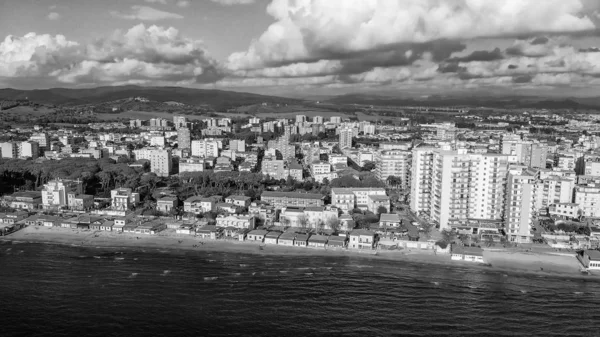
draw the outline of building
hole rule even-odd
[[[356,208],[363,210],[370,210],[368,206],[370,201],[369,200],[370,196],[387,196],[385,189],[381,188],[331,188],[331,204],[336,207],[345,212],[349,212]],[[389,209],[389,203],[388,205],[388,211]]]
[[[144,159],[149,160],[151,172],[155,173],[158,176],[162,176],[164,177],[169,176],[172,170],[172,158],[170,149],[146,148],[142,149],[134,150],[136,160]]]
[[[331,116],[330,119],[330,123],[335,124],[340,124],[341,122],[341,117],[337,116]]]
[[[572,202],[573,198],[574,181],[571,179],[567,179],[556,176],[551,176],[537,181],[536,192],[536,210],[541,214],[547,214],[548,208],[551,204],[566,203]]]
[[[404,190],[409,190],[411,176],[410,172],[411,168],[411,151],[391,150],[385,150],[376,152],[375,160],[376,166],[375,173],[379,180],[386,181],[388,177],[393,176],[400,178],[400,188]]]
[[[6,196],[2,197],[2,204],[10,207],[16,209],[30,210],[34,210],[40,208],[42,204],[42,197],[41,192],[33,191],[22,191],[20,192],[16,192],[11,195]]]
[[[30,135],[29,141],[34,141],[38,143],[40,148],[45,149],[43,150],[49,149],[50,144],[50,140],[48,135],[47,134],[42,132],[43,133],[36,133],[31,136]]]
[[[190,158],[186,159],[181,159],[179,163],[179,173],[192,172],[200,172],[204,171],[205,163],[205,159],[201,158]]]
[[[356,229],[349,232],[349,237],[348,248],[350,249],[369,250],[373,249],[375,233],[367,230],[361,229]]]
[[[386,195],[370,195],[367,200],[367,210],[377,214],[390,212],[390,198]],[[380,212],[380,207],[384,209],[386,210],[382,212]]]
[[[160,212],[167,213],[171,212],[176,206],[177,208],[177,198],[175,197],[163,197],[159,199],[158,199],[156,203],[156,210]]]
[[[130,128],[140,128],[142,125],[142,121],[138,119],[134,119],[136,120],[130,120]]]
[[[581,260],[583,265],[587,268],[591,270],[600,270],[600,251],[596,250],[584,250],[581,256]]]
[[[574,202],[579,205],[579,209],[581,210],[581,215],[588,217],[600,217],[600,185],[592,184],[586,185],[579,185],[575,187],[574,198]]]
[[[316,207],[323,206],[324,202],[324,196],[320,194],[303,193],[293,192],[278,192],[266,191],[261,194],[261,201],[268,203],[278,209],[291,206],[296,207]]]
[[[426,215],[442,229],[447,229],[453,226],[464,225],[469,218],[482,219],[499,219],[503,218],[504,193],[509,155],[468,153],[464,150],[455,150],[424,148],[413,148],[410,206],[412,211]]]
[[[321,116],[314,116],[312,121],[314,125],[315,124],[323,124],[324,122],[324,118]]]
[[[289,144],[288,139],[284,137],[281,137],[275,140],[270,140],[267,144],[267,149],[273,149],[279,152],[284,160],[291,158],[295,158],[296,150],[294,145]]]
[[[233,150],[239,152],[245,152],[246,148],[245,140],[240,140],[232,139],[234,140],[230,140],[229,147],[230,150]]]
[[[4,143],[0,143],[0,149],[2,157],[2,158],[15,159],[19,157],[19,143],[15,142],[2,142]]]
[[[191,135],[190,131],[191,130],[186,127],[181,127],[177,129],[177,133],[178,147],[180,149],[191,149]]]
[[[352,148],[352,139],[354,134],[354,130],[350,128],[344,128],[340,130],[339,131],[339,145],[340,150],[343,149],[348,148]]]
[[[460,260],[473,262],[484,263],[483,256],[483,249],[478,247],[465,247],[457,245],[453,245],[451,253],[451,260]]]
[[[522,243],[527,243],[531,241],[532,236],[531,231],[533,224],[533,219],[536,212],[536,204],[535,200],[536,196],[536,175],[532,172],[525,169],[520,172],[509,172],[506,188],[505,215],[505,231],[510,241]]]
[[[191,155],[197,157],[205,157],[203,158],[212,157],[219,157],[219,142],[213,139],[202,139],[200,140],[193,140],[191,143]]]
[[[579,214],[579,205],[575,203],[564,202],[566,203],[557,203],[549,205],[548,212],[551,217],[555,219],[574,219],[578,218]]]
[[[136,205],[140,202],[140,198],[139,193],[133,192],[131,188],[125,188],[121,187],[113,190],[111,190],[111,208],[115,210],[128,210],[132,207]]]
[[[306,122],[307,120],[306,116],[304,115],[296,115],[295,117],[295,121],[297,124],[301,124]]]
[[[34,159],[38,158],[40,150],[39,148],[39,144],[37,142],[33,141],[26,141],[20,143],[19,156],[21,158],[30,158]]]
[[[216,210],[216,201],[211,198],[206,198],[198,196],[194,196],[189,198],[184,201],[184,212],[197,214],[214,211]]]
[[[69,205],[69,201],[68,200],[69,194],[82,194],[82,184],[80,181],[68,180],[62,180],[58,179],[56,180],[51,180],[43,186],[42,193],[42,204],[43,208],[47,209],[65,207]]]
[[[77,194],[72,192],[68,194],[68,208],[71,210],[86,211],[92,208],[94,204],[94,196],[85,194]]]
[[[228,197],[225,200],[226,203],[232,204],[238,207],[246,207],[250,206],[251,202],[251,198],[247,196],[239,195],[232,195]]]
[[[178,129],[183,128],[187,128],[186,116],[174,116],[173,119],[173,123],[175,128]]]
[[[253,230],[256,228],[255,224],[255,220],[254,216],[250,215],[233,215],[225,216],[219,215],[216,220],[216,226],[225,228],[228,227],[233,227],[237,229],[249,229]]]

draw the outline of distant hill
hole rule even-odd
[[[229,91],[196,89],[176,87],[151,87],[129,86],[116,86],[112,87],[102,87],[86,89],[74,89],[56,88],[40,90],[30,90],[0,89],[0,100],[28,99],[34,102],[44,104],[69,105],[95,104],[114,101],[139,96],[144,97],[152,101],[163,102],[177,102],[190,105],[209,105],[218,110],[232,108],[245,105],[258,104],[264,102],[290,104],[299,102],[299,100],[279,97]]]
[[[431,96],[423,99],[403,98],[399,98],[384,96],[361,94],[351,94],[332,97],[323,102],[335,104],[352,104],[367,105],[390,106],[480,106],[495,108],[520,108],[543,109],[596,109],[600,108],[600,98],[576,98],[560,99],[554,100],[541,97],[491,97],[487,96],[467,97],[451,97]]]

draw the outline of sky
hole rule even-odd
[[[502,95],[583,96],[600,96],[600,0],[0,0],[0,87],[31,89],[58,87],[83,88],[110,85],[178,86],[197,88],[231,90],[288,96],[332,95],[362,93],[404,96],[497,94]]]

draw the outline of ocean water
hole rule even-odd
[[[0,336],[344,336],[600,336],[600,282],[591,278],[517,274],[464,266],[438,266],[407,262],[383,261],[360,257],[268,256],[211,252],[172,252],[155,250],[112,250],[51,245],[1,243],[0,248]]]

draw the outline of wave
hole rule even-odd
[[[139,274],[137,273],[131,273],[129,277],[130,278],[134,278]]]
[[[218,277],[204,277],[204,280],[207,281],[213,281],[218,279]]]
[[[239,264],[239,266],[243,268],[244,267],[248,267],[248,265],[246,264]]]
[[[169,270],[164,270],[162,274],[164,276],[169,274],[172,272]]]

